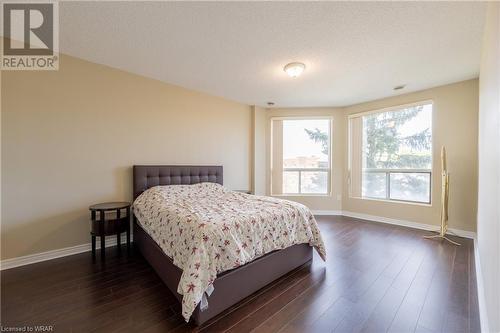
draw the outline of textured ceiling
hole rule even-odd
[[[60,44],[61,52],[166,82],[249,104],[265,105],[267,101],[274,101],[278,107],[305,106],[343,106],[394,95],[393,87],[402,84],[407,86],[399,94],[477,77],[479,70],[480,50],[485,4],[475,2],[208,2],[60,2]],[[285,64],[293,61],[305,62],[307,68],[301,77],[294,79],[288,77],[282,69]]]

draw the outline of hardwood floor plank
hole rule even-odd
[[[402,310],[404,314],[407,308],[400,309],[414,280],[408,280],[414,270],[416,279],[419,272],[423,277],[427,276],[428,270],[433,268],[426,268],[429,262],[433,261],[434,257],[430,256],[426,257],[425,252],[419,251],[419,248],[430,245],[425,243],[422,246],[422,235],[420,232],[415,240],[414,247],[410,248],[413,252],[410,253],[406,252],[402,253],[396,262],[399,263],[405,262],[403,265],[394,266],[393,269],[389,269],[385,274],[389,273],[396,278],[399,277],[398,282],[391,286],[380,302],[376,307],[371,315],[365,322],[361,331],[366,332],[385,332],[390,328],[397,314]],[[415,265],[420,262],[417,270],[415,272]],[[420,310],[416,315],[417,320]],[[411,301],[412,292],[409,295]],[[406,284],[401,282],[406,280]],[[400,320],[396,318],[396,321]]]
[[[456,254],[454,260],[450,286],[449,285],[446,316],[443,327],[443,332],[468,332],[469,328],[469,280],[468,273],[469,269],[468,265],[470,248],[468,248],[467,244],[464,244],[456,248]]]
[[[227,330],[227,332],[248,332],[260,325],[263,322],[270,316],[277,312],[283,307],[297,297],[325,279],[325,269],[318,269],[312,271],[310,274],[293,286],[285,291],[269,302]]]
[[[385,269],[391,269],[387,272],[383,270],[377,280],[377,285],[371,291],[371,293],[356,301],[354,307],[350,309],[346,316],[333,331],[340,332],[349,331],[353,331],[357,332],[362,330],[366,321],[369,320],[372,315],[389,291],[396,290],[401,290],[401,295],[406,293],[407,289],[413,280],[423,260],[423,253],[414,247],[414,250],[408,259],[396,275],[392,274],[394,269],[389,264]]]
[[[294,318],[306,308],[316,302],[324,302],[338,299],[345,289],[340,286],[347,286],[353,281],[361,276],[361,272],[354,269],[349,270],[344,270],[335,274],[331,274],[335,277],[330,278],[329,281],[324,283],[315,285],[293,300],[275,314],[266,319],[261,325],[254,329],[254,332],[276,332],[280,330]]]
[[[434,274],[437,264],[432,258],[433,255],[436,248],[433,243],[424,244],[429,248],[417,272],[415,277],[407,291],[403,300],[392,322],[388,332],[398,333],[399,332],[411,332],[415,330],[421,310],[425,301],[425,297],[431,284],[432,278]]]
[[[479,304],[477,288],[477,278],[475,268],[475,264],[474,245],[472,241],[469,244],[469,300],[469,307],[468,311],[469,321],[469,332],[480,332],[480,318],[478,308],[479,310]]]
[[[270,289],[266,289],[254,297],[252,297],[246,301],[243,305],[239,305],[226,314],[218,320],[205,326],[205,327],[200,330],[205,333],[212,332],[220,332],[231,328],[244,318],[250,315],[264,306],[269,302],[283,293],[309,275],[312,269],[310,265],[303,267],[296,272],[282,279]]]
[[[300,328],[304,331],[311,331],[314,320],[321,316],[324,311],[342,295],[356,299],[360,297],[373,283],[376,279],[380,272],[385,270],[392,260],[390,257],[381,259],[377,252],[366,253],[366,248],[358,246],[359,250],[354,252],[364,252],[365,254],[362,258],[370,265],[359,265],[364,268],[365,272],[348,270],[353,267],[351,259],[340,259],[336,260],[335,268],[339,268],[339,281],[326,282],[318,288],[318,287],[311,288],[310,290],[291,302],[275,315],[269,318],[254,331],[275,332],[281,329],[285,331],[291,330],[296,331]],[[373,244],[384,244],[385,239],[395,236],[392,232],[375,235],[371,235],[378,241]],[[317,303],[321,304],[323,300],[328,305],[322,305],[322,309],[318,314],[311,311],[300,311],[304,308],[308,308],[311,305]],[[324,330],[326,327],[316,327],[316,329]],[[331,283],[337,288],[328,288]],[[361,288],[358,286],[364,284],[367,288]],[[350,287],[354,284],[360,284],[355,287]],[[303,316],[309,313],[309,318]],[[296,316],[300,317],[295,321]]]
[[[305,294],[296,301],[292,302],[279,313],[282,318],[276,318],[276,316],[270,317],[265,323],[270,322],[270,327],[277,330],[280,326],[280,331],[284,332],[295,331],[310,331],[311,327],[332,305],[338,301],[342,292],[361,276],[362,272],[353,268],[345,273],[337,280],[325,290],[320,290],[315,297],[309,297],[309,293]],[[294,316],[291,315],[297,306],[302,306],[302,310]],[[293,304],[298,301],[299,305]],[[287,319],[286,315],[290,315]],[[291,310],[286,308],[291,307]]]
[[[441,332],[445,318],[446,312],[448,292],[450,287],[453,265],[457,246],[441,243],[443,245],[438,249],[437,256],[439,262],[434,275],[418,320],[418,325],[432,331]]]

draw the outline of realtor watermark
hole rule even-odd
[[[58,2],[13,2],[2,3],[1,7],[2,11],[1,16],[3,20],[2,29],[3,40],[1,56],[0,69],[5,70],[58,70],[59,64],[59,31]]]

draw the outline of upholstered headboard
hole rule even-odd
[[[146,190],[154,186],[163,185],[184,185],[194,184],[202,182],[210,182],[223,184],[223,166],[192,166],[170,165],[135,165],[133,168],[133,191],[134,199]]]

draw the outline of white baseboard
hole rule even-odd
[[[324,216],[342,215],[342,211],[336,210],[312,210],[313,215]]]
[[[479,250],[478,246],[477,237],[474,237],[474,247],[475,265],[476,277],[477,289],[479,308],[480,320],[481,332],[490,332],[489,327],[489,323],[487,313],[485,295],[483,280],[482,270],[481,268]]]
[[[347,211],[327,211],[321,210],[319,211],[312,211],[314,215],[341,215],[371,221],[402,226],[424,230],[431,231],[437,231],[440,227],[436,225],[425,224],[404,220],[395,219],[365,214]],[[474,239],[476,234],[475,232],[457,229],[453,228],[448,228],[449,234],[471,239]]]
[[[60,249],[58,249],[15,258],[7,259],[0,261],[0,270],[4,270],[17,267],[31,264],[54,259],[67,256],[81,253],[91,251],[91,243],[87,243],[79,245]],[[106,248],[109,247],[116,246],[117,242],[115,237],[110,237],[106,239]],[[122,244],[126,244],[126,238],[122,236]],[[96,246],[97,249],[100,249],[100,241],[97,241]],[[133,239],[133,235],[131,235],[131,243]]]

